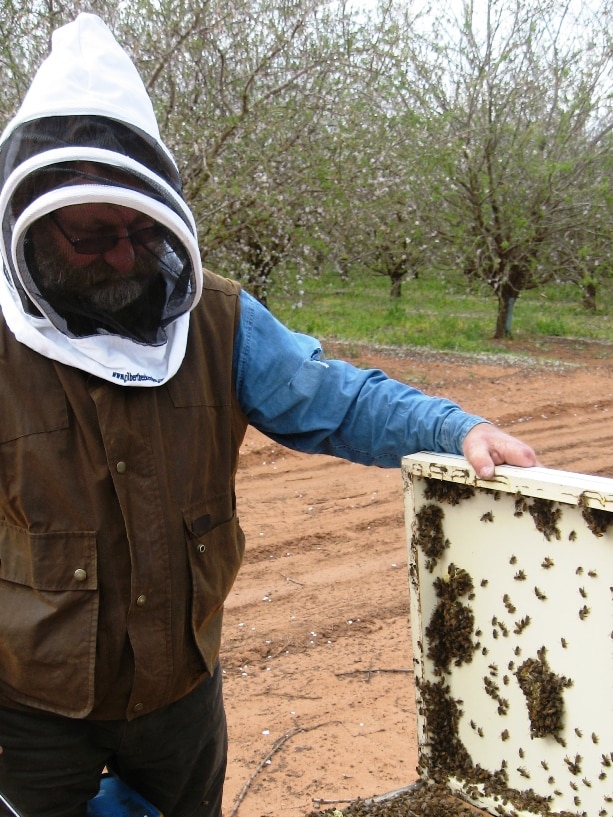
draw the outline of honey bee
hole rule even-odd
[[[564,757],[564,761],[568,768],[570,772],[574,775],[580,774],[581,770],[581,764],[583,759],[581,755],[576,754],[574,760],[572,760],[568,757]]]
[[[515,634],[519,634],[530,624],[531,620],[530,616],[527,615],[515,623],[515,627],[513,631]]]

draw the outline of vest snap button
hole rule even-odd
[[[122,461],[119,461],[116,465],[116,469],[119,474],[122,474],[126,472],[127,468],[126,462]]]
[[[206,550],[206,545],[201,543],[198,546],[198,550],[200,553],[204,553]]]
[[[87,573],[85,569],[79,568],[74,571],[74,579],[79,582],[84,582],[87,578]]]
[[[143,607],[146,603],[147,599],[145,594],[140,594],[136,600],[136,605],[139,607]]]

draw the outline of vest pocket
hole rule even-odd
[[[94,698],[94,670],[99,599],[97,588],[96,536],[94,532],[58,532],[35,534],[15,526],[0,523],[0,690],[9,700],[63,715],[82,717],[90,712]]]
[[[183,514],[187,535],[187,542],[191,579],[191,620],[194,639],[208,670],[212,673],[219,651],[223,606],[234,582],[244,555],[245,539],[237,517],[232,508],[232,497],[227,497],[193,506]],[[225,521],[219,521],[221,507],[226,509]]]

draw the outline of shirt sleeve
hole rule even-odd
[[[253,297],[243,291],[241,295],[241,315],[234,349],[234,383],[239,404],[252,425],[276,441],[290,448],[309,453],[325,453],[359,463],[384,467],[399,467],[402,456],[423,450],[460,454],[463,439],[470,429],[485,419],[466,413],[448,399],[431,397],[374,369],[363,370],[343,361],[326,359],[318,341],[310,336],[290,331]]]

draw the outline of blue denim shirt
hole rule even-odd
[[[484,419],[466,413],[450,400],[427,396],[418,390],[388,377],[380,370],[361,370],[346,362],[326,359],[318,341],[311,337],[290,331],[253,297],[241,291],[241,315],[234,353],[234,383],[239,403],[252,425],[286,447],[304,452],[329,454],[359,463],[384,467],[398,467],[402,456],[424,450],[461,454],[462,441],[469,430]]]

